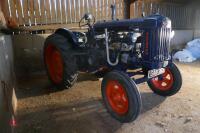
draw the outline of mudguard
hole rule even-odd
[[[78,47],[78,43],[77,38],[73,32],[67,29],[63,28],[60,28],[56,30],[55,33],[56,34],[62,35],[63,36],[68,39],[68,40],[72,45],[72,47]]]

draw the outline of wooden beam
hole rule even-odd
[[[7,28],[0,29],[0,32],[7,34],[17,34],[21,33],[19,34],[28,33],[33,33],[31,32],[35,33],[43,31],[43,33],[51,33],[55,31],[55,30],[60,28],[64,28],[75,31],[80,31],[84,32],[87,31],[88,27],[83,27],[81,28],[77,25],[79,24],[74,23],[72,24],[57,24],[45,25],[29,26],[25,27],[21,26],[17,28],[13,29],[5,29]]]
[[[74,23],[70,24],[55,24],[41,25],[32,26],[22,27],[18,28],[21,30],[31,31],[44,30],[54,30],[60,28],[68,28],[66,29],[78,28],[78,24],[77,23]]]

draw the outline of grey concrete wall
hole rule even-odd
[[[197,28],[194,32],[194,36],[195,40],[196,38],[200,38],[200,30],[198,29]]]
[[[13,59],[13,49],[11,37],[7,35],[0,35],[0,55],[1,53],[0,60],[0,79],[4,80],[6,82],[10,82],[8,83],[13,84],[14,73],[13,62],[14,64]]]
[[[44,71],[43,56],[42,49],[43,51],[43,46],[45,39],[48,35],[48,34],[31,35],[26,34],[28,35],[15,35],[12,37],[14,49],[15,65],[17,76],[21,76],[25,75],[27,76],[30,74]]]
[[[171,49],[181,49],[185,47],[186,43],[192,40],[193,40],[194,36],[194,31],[192,30],[173,30],[175,31],[175,35],[171,42]]]
[[[9,132],[7,133],[11,132],[11,127],[9,126],[9,122],[16,111],[17,101],[15,94],[14,88],[16,87],[15,84],[15,80],[13,56],[13,52],[12,41],[10,36],[4,35],[0,33],[0,132]]]

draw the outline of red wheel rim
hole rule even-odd
[[[173,76],[169,68],[166,68],[164,74],[163,72],[162,77],[160,80],[159,77],[154,78],[153,77],[152,82],[155,87],[156,88],[162,91],[165,91],[170,90],[173,85],[174,80],[173,77]]]
[[[58,84],[62,81],[63,75],[63,62],[62,57],[60,53],[56,47],[50,44],[46,47],[45,52],[45,60],[47,67],[51,80],[53,80],[54,83]]]
[[[128,104],[129,106],[128,98],[126,92],[124,88],[118,81],[112,80],[113,81],[108,81],[106,88],[106,96],[111,107],[113,111],[117,113],[118,114],[122,115],[128,112],[128,106],[129,108]]]

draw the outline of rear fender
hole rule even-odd
[[[66,38],[67,38],[67,39],[72,45],[72,47],[78,47],[78,44],[76,36],[73,34],[73,32],[67,29],[63,28],[60,28],[56,30],[55,33],[63,36]]]

